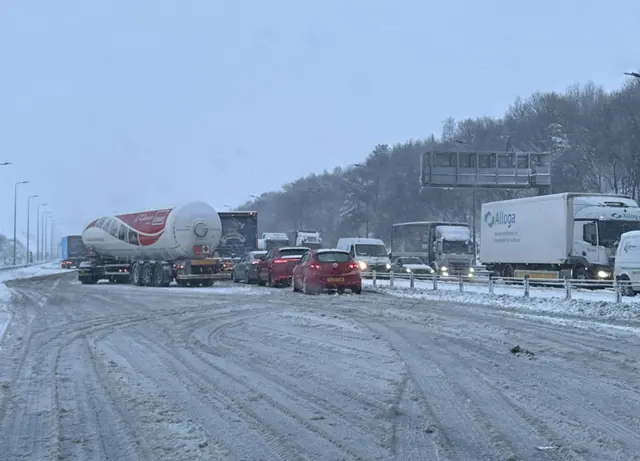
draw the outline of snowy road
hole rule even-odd
[[[637,328],[561,324],[560,319],[475,306],[404,299],[383,295],[307,296],[279,290],[230,286],[210,289],[162,289],[107,285],[81,286],[70,275],[9,282],[14,293],[13,318],[0,348],[0,460],[289,460],[474,460],[637,460],[640,449],[640,343]],[[510,353],[515,344],[532,351],[535,355]]]

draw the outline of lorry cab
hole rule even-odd
[[[434,252],[434,269],[439,271],[443,275],[453,274],[464,275],[472,277],[474,271],[475,251],[468,226],[448,225],[437,225],[435,229]]]
[[[628,296],[633,296],[640,291],[640,231],[631,231],[622,234],[616,251],[614,266],[614,276],[616,281],[622,285],[622,294]]]
[[[391,268],[391,261],[386,247],[384,243],[381,239],[369,238],[340,238],[337,245],[338,249],[349,252],[351,256],[358,264],[362,271],[389,272]]]

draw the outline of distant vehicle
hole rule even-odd
[[[88,252],[82,240],[82,235],[70,235],[62,238],[60,246],[60,252],[62,260],[61,263],[61,268],[66,269],[79,266],[79,264],[87,259]]]
[[[223,272],[232,272],[234,267],[234,263],[232,258],[226,257],[222,258],[220,258],[220,271]]]
[[[289,233],[290,241],[291,245],[298,246],[302,246],[307,247],[313,249],[320,249],[323,245],[323,241],[320,235],[320,231],[304,230],[297,230]]]
[[[359,265],[361,271],[389,272],[391,268],[391,261],[383,241],[379,239],[369,238],[340,238],[337,245],[338,249],[348,252],[351,256]]]
[[[312,294],[322,290],[337,290],[341,295],[346,289],[350,289],[353,293],[358,294],[362,293],[362,281],[360,267],[347,251],[336,249],[321,249],[308,251],[293,269],[292,278],[293,291],[301,291],[307,294]]]
[[[270,250],[274,248],[286,247],[291,246],[289,239],[289,237],[286,233],[268,232],[264,232],[258,242],[258,249],[263,250]]]
[[[621,236],[626,232],[640,230],[640,209],[636,201],[627,196],[610,194],[562,193],[485,203],[482,206],[480,260],[490,271],[506,278],[521,277],[553,279],[559,278],[607,280],[613,280],[616,251]]]
[[[217,212],[220,218],[222,229],[222,233],[220,241],[215,250],[216,255],[223,258],[238,258],[244,256],[247,252],[257,250],[258,248],[258,213],[255,211],[235,211],[231,212]]]
[[[391,270],[395,273],[404,273],[408,274],[412,273],[417,274],[431,274],[435,272],[435,271],[430,265],[425,263],[421,258],[408,256],[410,257],[403,257],[397,258],[393,261]]]
[[[243,256],[238,263],[234,266],[232,274],[232,279],[234,283],[242,281],[249,284],[256,283],[258,278],[257,271],[258,266],[268,252],[263,250],[259,250],[257,251],[252,251]]]
[[[392,225],[391,250],[392,258],[413,256],[423,259],[442,275],[454,275],[473,276],[475,259],[475,252],[469,226],[463,223],[445,222],[435,222],[426,221],[420,222],[397,223]]]
[[[307,253],[310,249],[306,247],[283,247],[279,248],[274,248],[268,251],[263,260],[258,264],[257,273],[258,284],[263,286],[266,285],[273,287],[290,285],[293,269],[305,253]]]

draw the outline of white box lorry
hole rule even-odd
[[[640,209],[637,203],[628,196],[609,194],[562,193],[486,203],[482,205],[480,244],[480,261],[495,275],[504,277],[559,278],[612,280],[613,272],[616,249],[622,234],[634,230],[640,230]]]

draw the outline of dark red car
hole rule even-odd
[[[292,280],[293,291],[302,291],[307,294],[312,294],[324,289],[336,290],[340,293],[344,293],[345,289],[349,289],[354,293],[359,295],[362,291],[362,280],[359,266],[353,259],[348,252],[336,249],[320,249],[318,250],[310,251],[304,255],[293,271]]]
[[[264,258],[259,264],[257,270],[257,280],[259,285],[264,286],[265,284],[272,287],[285,286],[290,285],[293,270],[300,260],[310,249],[306,247],[281,247],[279,248],[273,248],[268,251]]]

